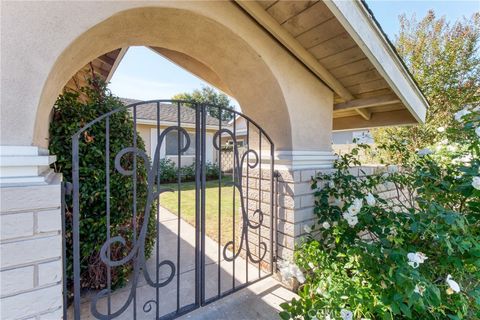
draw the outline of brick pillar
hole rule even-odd
[[[60,204],[61,200],[61,175],[53,173],[49,168],[49,164],[55,161],[55,157],[49,156],[46,152],[35,147],[1,147],[0,160],[0,191],[1,195],[0,216],[1,231],[0,242],[1,259],[0,268],[1,289],[0,294],[0,306],[2,319],[61,319],[63,311],[62,286],[62,244]]]
[[[300,243],[306,233],[303,227],[315,224],[313,191],[311,187],[311,179],[320,171],[326,173],[332,171],[332,165],[335,158],[331,152],[317,152],[308,151],[304,152],[277,152],[274,171],[278,173],[278,183],[274,183],[274,200],[276,204],[277,218],[274,222],[276,233],[276,249],[277,259],[286,260],[291,260],[296,245]],[[270,180],[270,166],[265,165],[261,175],[258,169],[250,170],[249,175],[248,192],[249,204],[248,213],[252,221],[258,221],[258,216],[254,214],[256,209],[261,208],[264,215],[264,225],[261,229],[261,241],[269,241],[270,235],[269,221],[270,217],[270,197],[271,193]],[[258,253],[258,230],[249,230],[250,248],[256,258]],[[243,179],[243,190],[246,195],[246,175]]]

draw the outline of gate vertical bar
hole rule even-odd
[[[110,240],[110,140],[109,142],[110,136],[110,117],[106,117],[105,122],[106,120],[105,129],[105,158],[106,164],[105,162],[106,168],[106,215],[107,241],[108,243]],[[107,278],[108,300],[108,315],[112,314],[111,313],[111,268],[109,264],[107,264]],[[112,247],[108,246],[107,253],[109,259],[111,259],[111,248]]]
[[[217,285],[217,297],[220,298],[221,292],[221,221],[222,207],[221,203],[222,195],[222,143],[222,135],[220,132],[218,140],[219,139],[218,145],[219,147],[218,153],[219,151],[219,157],[218,161],[219,165],[219,171],[218,194],[218,233],[217,254],[218,258],[217,275],[218,280]],[[222,129],[222,113],[223,109],[219,108],[219,133]]]
[[[233,257],[232,266],[233,270],[232,279],[232,289],[235,290],[235,272],[236,274],[235,266],[236,240],[236,230],[235,232],[236,226],[236,186],[235,188],[236,178],[242,178],[237,176],[237,172],[241,172],[241,168],[237,167],[241,165],[236,160],[236,154],[238,154],[238,147],[236,137],[236,122],[234,119],[233,124],[233,141],[234,145],[233,150],[234,157],[233,158],[233,189],[232,187],[233,193],[233,226],[232,230],[233,236],[232,235],[233,245]]]
[[[178,214],[177,221],[177,290],[177,294],[176,298],[177,302],[176,309],[178,314],[180,307],[180,273],[181,275],[180,268],[180,243],[181,221],[181,154],[180,149],[184,148],[183,147],[183,143],[181,146],[181,131],[177,129],[178,138],[177,147],[178,145],[177,158],[178,163],[177,168],[177,188],[178,192],[177,201],[178,199],[177,210]],[[177,124],[180,129],[181,126],[181,107],[179,102],[177,102]]]
[[[160,221],[159,223],[160,215],[160,196],[158,196],[157,201],[157,215],[155,224],[156,230],[156,253],[155,257],[156,261],[156,266],[160,265],[159,264],[159,258],[160,252],[159,245]],[[158,140],[160,136],[160,104],[157,100],[156,107],[157,112],[156,117],[156,125],[157,145],[155,148],[157,151],[158,145],[162,142]],[[156,301],[156,319],[158,319],[160,314],[159,297],[159,288],[157,285],[155,289]],[[160,169],[160,165],[158,165],[157,174],[157,190],[160,190],[160,176],[161,178]],[[156,282],[158,285],[160,276],[159,273],[159,269],[157,266],[156,271]],[[158,150],[158,155],[156,151],[152,156],[153,157],[157,156],[160,157],[160,150]],[[156,159],[153,159],[154,163]]]
[[[249,193],[249,151],[248,153],[249,146],[250,122],[246,120],[246,136],[247,152],[247,156],[246,177],[246,193],[245,197],[247,202],[245,206],[248,214],[249,206],[249,202],[250,198]],[[248,259],[249,261],[248,252],[246,251],[245,259],[246,271],[246,281],[247,285],[249,281],[248,279],[249,277],[248,272],[249,266]],[[240,182],[243,184],[243,181]],[[250,244],[245,244],[248,245]]]
[[[132,176],[133,184],[133,246],[135,247],[137,240],[137,181],[137,158],[136,153],[134,153],[133,162],[133,172]],[[134,137],[133,138],[133,146],[136,150],[137,144],[137,122],[136,105],[133,108],[133,129],[134,127],[133,133]],[[134,291],[133,298],[133,318],[136,319],[136,306],[137,302],[136,295],[136,288],[132,290]]]
[[[195,203],[195,262],[195,300],[196,306],[200,306],[201,277],[200,260],[201,251],[200,250],[200,216],[201,206],[200,202],[201,176],[201,165],[199,161],[200,157],[200,124],[200,107],[197,103],[195,106],[195,133],[196,131],[195,140]]]
[[[203,304],[205,301],[205,272],[206,268],[205,263],[205,239],[206,237],[205,232],[206,228],[205,226],[206,222],[205,215],[206,196],[205,198],[206,178],[206,140],[206,108],[204,104],[201,107],[201,170],[201,233],[202,237],[201,242],[201,250],[202,254],[201,257],[202,279],[201,281],[202,285],[202,295],[201,299]]]
[[[72,139],[72,156],[73,166],[72,170],[73,190],[73,221],[72,225],[73,231],[73,260],[74,282],[74,320],[80,320],[80,259],[79,232],[80,234],[79,225],[79,135],[74,135]]]

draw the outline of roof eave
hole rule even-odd
[[[424,123],[428,106],[428,102],[415,82],[398,55],[364,4],[360,1],[329,0],[324,2],[339,21],[352,37],[379,72],[402,101],[418,122]]]

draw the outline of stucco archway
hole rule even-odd
[[[263,127],[270,135],[279,149],[290,149],[292,144],[290,120],[288,111],[281,88],[272,72],[259,54],[239,36],[223,25],[204,16],[183,9],[148,7],[128,10],[118,13],[89,29],[69,45],[56,61],[49,75],[42,92],[36,116],[34,138],[34,143],[42,145],[48,135],[48,118],[56,98],[65,84],[81,67],[100,55],[117,48],[138,45],[165,48],[189,56],[203,64],[216,73],[234,97],[239,101],[243,111]]]

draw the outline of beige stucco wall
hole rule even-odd
[[[325,86],[232,2],[105,1],[101,2],[25,2],[3,1],[1,16],[1,89],[1,145],[47,145],[49,115],[53,104],[62,87],[77,70],[96,57],[115,48],[136,45],[144,45],[162,47],[183,53],[198,60],[218,75],[241,105],[243,111],[262,126],[274,140],[277,150],[330,150],[333,97],[332,92]]]
[[[139,123],[137,126],[137,131],[140,136],[145,144],[145,151],[150,158],[152,155],[152,129],[156,130],[156,125],[144,124]],[[216,130],[210,128],[206,128],[207,143],[206,147],[206,151],[211,153],[207,155],[207,161],[214,163],[218,162],[218,152],[213,146],[213,142],[212,140]],[[193,164],[195,159],[195,155],[183,155],[181,161],[183,166],[187,166]],[[176,164],[178,161],[178,156],[165,156]],[[185,128],[189,133],[195,133],[195,127]],[[163,130],[168,127],[165,125],[161,125],[159,130]],[[161,151],[160,158],[164,157],[164,151]],[[190,141],[191,145],[194,145],[195,141]]]
[[[151,125],[139,124],[137,124],[137,131],[140,136],[144,142],[145,144],[145,150],[150,157],[151,143],[150,130],[152,127]]]

